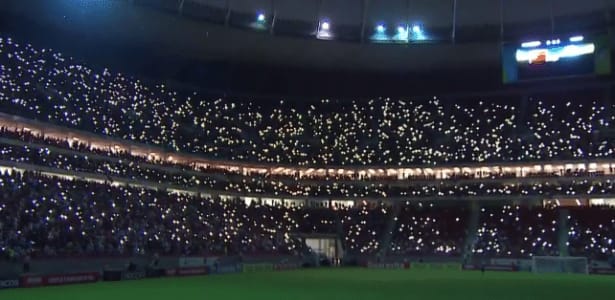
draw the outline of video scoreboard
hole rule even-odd
[[[537,40],[518,43],[512,43],[504,44],[502,48],[502,58],[503,82],[507,83],[578,76],[595,76],[611,74],[611,49],[609,40],[607,36],[587,37],[579,35],[560,37],[543,40]]]

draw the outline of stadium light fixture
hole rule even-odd
[[[323,20],[319,22],[318,32],[317,30],[316,37],[319,39],[323,39],[327,40],[333,38],[333,35],[331,31],[331,24],[329,20],[325,19],[323,19]]]
[[[266,20],[266,15],[263,13],[258,13],[257,17],[257,21],[261,23],[265,22]]]
[[[582,36],[574,36],[569,38],[570,42],[582,42],[584,39],[584,37]]]
[[[375,28],[375,32],[374,33],[371,37],[370,39],[375,42],[385,42],[390,40],[389,36],[387,36],[386,29],[386,27],[384,23],[378,23]]]
[[[256,30],[266,30],[268,26],[267,23],[267,16],[265,12],[261,10],[262,11],[257,11],[255,18],[255,21],[252,22],[248,25],[252,28]]]
[[[330,30],[330,23],[327,21],[323,21],[321,24],[321,30],[326,31]]]
[[[423,31],[421,26],[417,24],[415,24],[414,26],[413,24],[412,30],[415,35],[419,35],[422,34]]]
[[[409,34],[407,25],[401,24],[397,26],[397,31],[395,35],[392,39],[398,42],[404,42],[404,43],[408,42]]]
[[[425,33],[424,29],[422,25],[418,23],[414,23],[411,28],[412,34],[412,40],[417,41],[422,41],[427,40],[427,37]]]

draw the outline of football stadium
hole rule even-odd
[[[152,299],[480,299],[606,299],[615,292],[615,113],[613,61],[615,0],[163,0],[4,0],[0,2],[0,299]]]

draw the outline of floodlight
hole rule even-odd
[[[327,21],[322,21],[321,24],[321,30],[327,31],[330,30],[330,23]]]

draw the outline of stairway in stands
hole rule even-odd
[[[393,235],[393,231],[397,228],[397,223],[400,211],[401,211],[402,203],[400,202],[395,202],[391,209],[391,213],[389,217],[380,241],[380,245],[378,253],[379,257],[384,257],[387,255],[388,251],[391,247],[390,246],[392,239]]]
[[[559,209],[558,232],[558,244],[560,256],[569,256],[568,245],[569,237],[568,232],[570,211],[567,209]]]
[[[470,211],[468,214],[468,219],[466,231],[466,238],[463,247],[462,257],[465,262],[471,260],[473,254],[472,250],[477,233],[479,225],[480,219],[480,206],[478,202],[472,201],[470,205]]]
[[[345,247],[345,243],[343,242],[345,238],[346,233],[345,235],[344,229],[341,218],[342,218],[338,213],[335,220],[336,224],[336,233],[338,242],[338,246],[342,253],[341,257],[345,257],[346,255],[345,251],[346,251]]]

